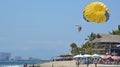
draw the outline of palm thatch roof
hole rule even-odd
[[[107,43],[120,44],[120,35],[116,35],[104,34],[98,34],[98,37],[91,42],[94,43]]]
[[[61,54],[60,57],[70,57],[74,55],[70,53],[65,53],[67,54]]]

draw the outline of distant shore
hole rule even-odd
[[[73,61],[59,61],[49,62],[41,64],[40,63],[40,67],[76,67],[75,62],[75,60],[71,60]],[[98,64],[98,67],[120,67],[120,65],[110,65]],[[86,64],[80,64],[79,67],[87,67]],[[95,67],[94,64],[90,64],[89,67]]]

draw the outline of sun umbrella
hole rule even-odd
[[[100,58],[100,55],[96,54],[93,54],[92,57],[95,58]]]
[[[83,59],[88,58],[86,56],[82,56]]]
[[[112,56],[112,59],[117,60],[119,59],[118,56]]]
[[[110,16],[110,13],[109,8],[105,5],[103,4],[105,3],[99,2],[93,2],[91,3],[85,7],[83,15],[84,19],[89,22],[102,23],[106,22],[106,20],[107,22]]]
[[[87,54],[82,55],[86,57],[91,57],[91,55]]]
[[[111,55],[107,55],[106,58],[112,58],[112,56]]]
[[[80,54],[81,55],[77,55],[72,58],[79,58],[84,56]]]
[[[104,55],[99,56],[104,59],[107,57]]]

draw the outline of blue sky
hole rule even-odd
[[[44,59],[49,59],[53,56],[57,56],[61,54],[70,52],[70,44],[74,42],[79,46],[81,46],[81,44],[85,43],[85,39],[91,32],[98,33],[107,33],[113,30],[117,29],[117,27],[120,23],[120,11],[119,6],[120,0],[114,0],[116,1],[110,0],[0,0],[0,52],[10,52],[14,58],[14,56],[21,56],[24,58],[32,57]],[[106,23],[102,24],[97,24],[89,22],[86,22],[83,18],[83,11],[86,6],[87,5],[92,2],[96,2],[94,1],[100,1],[104,3],[109,7],[110,11],[110,18]],[[79,32],[77,31],[77,27],[74,25],[81,25],[83,29],[81,30],[83,31]]]

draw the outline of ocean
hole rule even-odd
[[[50,61],[45,61],[37,60],[27,61],[29,60],[25,60],[23,61],[0,61],[0,67],[24,67],[24,64],[27,64],[28,67],[33,65],[36,64],[40,64],[45,62],[49,62]]]
[[[23,65],[0,65],[0,67],[23,67]]]

